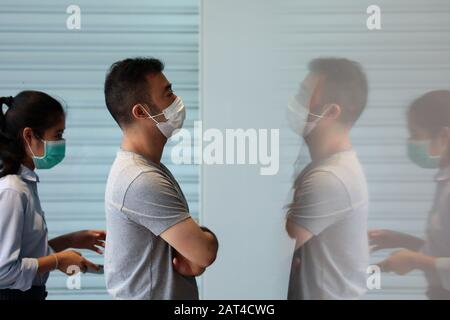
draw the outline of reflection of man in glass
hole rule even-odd
[[[372,230],[369,234],[370,240],[374,250],[390,248],[406,248],[396,252],[380,263],[382,271],[392,271],[402,275],[416,269],[424,271],[428,282],[427,296],[431,299],[450,299],[450,148],[450,91],[441,90],[429,92],[413,102],[408,110],[408,125],[410,133],[410,139],[408,143],[408,155],[415,164],[423,168],[438,169],[435,179],[436,183],[436,191],[433,205],[428,217],[426,232],[426,241],[411,235],[389,230]]]
[[[299,92],[289,105],[289,121],[293,130],[302,135],[308,147],[311,157],[311,161],[298,176],[294,184],[294,197],[287,210],[286,231],[296,242],[289,284],[288,299],[357,299],[364,293],[366,288],[366,272],[368,265],[367,219],[368,203],[368,195],[365,176],[351,142],[349,135],[351,129],[365,108],[368,90],[367,79],[359,64],[345,59],[316,59],[309,64],[310,72],[303,82]]]

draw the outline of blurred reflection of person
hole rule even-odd
[[[369,257],[367,233],[368,195],[366,179],[357,156],[353,149],[349,134],[351,129],[365,108],[367,101],[368,86],[366,77],[360,65],[355,62],[345,59],[314,59],[309,66],[309,73],[303,82],[299,92],[288,105],[288,120],[292,129],[304,138],[312,160],[296,178],[293,187],[294,195],[291,203],[287,206],[286,229],[289,236],[295,240],[295,249],[292,262],[288,293],[288,299],[358,299],[366,290],[366,274]]]
[[[403,233],[390,230],[370,230],[369,235],[370,243],[374,251],[389,248],[405,248],[392,254],[379,264],[383,271],[391,271],[401,275],[406,274],[413,270],[424,270],[428,283],[427,296],[431,299],[450,299],[450,147],[450,91],[431,91],[413,102],[408,111],[408,122],[410,137],[408,144],[408,156],[418,167],[433,169],[438,169],[435,179],[436,189],[433,205],[428,216],[425,240]]]

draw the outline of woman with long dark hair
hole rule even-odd
[[[78,252],[65,249],[72,248],[88,249],[101,253],[100,247],[104,247],[105,231],[80,231],[58,237],[49,241],[45,218],[38,195],[37,185],[39,179],[34,169],[50,169],[62,161],[65,155],[65,141],[63,137],[65,126],[65,113],[63,107],[57,100],[42,92],[34,91],[24,91],[13,97],[0,97],[0,269],[0,300],[43,300],[47,295],[45,285],[50,271],[58,270],[71,275],[76,269],[84,272],[89,268],[98,270],[99,267],[86,259]],[[3,105],[7,106],[7,112],[3,112]]]

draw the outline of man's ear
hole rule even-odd
[[[324,116],[328,118],[335,119],[339,118],[341,116],[342,112],[341,106],[335,103],[331,104],[328,104],[325,110],[327,110]]]
[[[142,104],[137,104],[133,106],[131,111],[132,115],[135,119],[145,119],[149,117],[149,114],[146,113],[149,112]],[[147,110],[147,112],[144,111]]]

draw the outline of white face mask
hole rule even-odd
[[[287,117],[290,128],[296,133],[304,138],[305,138],[311,133],[325,113],[327,112],[328,108],[324,111],[322,115],[317,115],[312,113],[301,103],[297,97],[293,97],[288,104],[287,113]],[[318,118],[313,121],[308,121],[308,116],[311,115]]]
[[[146,109],[144,109],[147,114],[149,118],[155,121],[156,125],[161,132],[166,138],[170,138],[173,134],[175,130],[182,128],[186,115],[185,107],[181,98],[177,97],[174,102],[165,109],[164,109],[162,113],[152,116],[148,112]],[[159,122],[153,118],[164,115],[167,121],[163,122]]]

